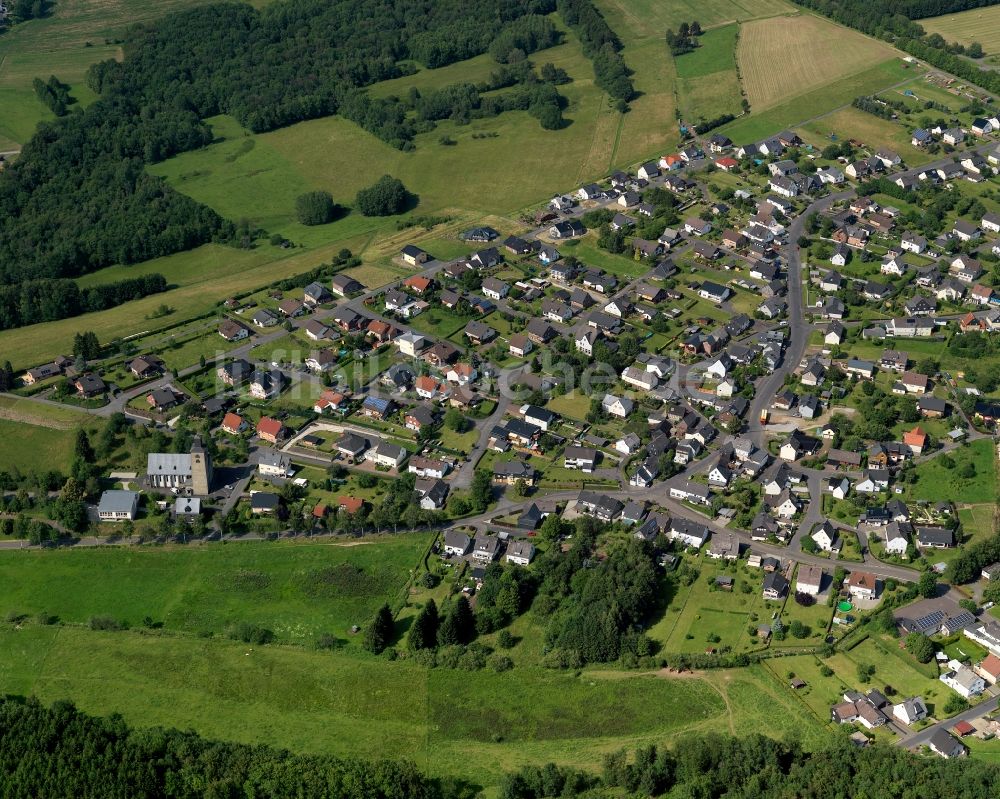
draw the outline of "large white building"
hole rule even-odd
[[[119,521],[134,520],[136,517],[139,499],[139,495],[136,491],[124,490],[108,490],[103,492],[97,509],[99,520],[104,521]]]

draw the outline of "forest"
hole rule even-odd
[[[343,759],[325,755],[300,755],[266,746],[207,740],[194,733],[162,728],[134,729],[117,716],[102,718],[85,714],[66,701],[46,707],[33,699],[10,698],[0,701],[0,797],[144,797],[148,799],[249,799],[256,797],[315,799],[472,799],[481,787],[453,780],[429,778],[408,761]],[[606,754],[591,772],[548,764],[525,766],[500,780],[499,799],[642,797],[660,796],[745,799],[872,797],[988,799],[1000,793],[1000,768],[978,760],[949,760],[912,754],[901,748],[877,743],[861,750],[843,734],[836,734],[822,751],[808,752],[795,742],[779,741],[757,734],[738,737],[710,732],[681,736],[670,749],[653,745]]]

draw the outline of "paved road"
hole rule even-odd
[[[925,728],[921,731],[903,736],[896,741],[896,745],[902,746],[908,749],[914,749],[929,742],[930,738],[937,730],[942,729],[949,731],[960,721],[972,721],[998,709],[999,698],[995,697],[985,701],[980,704],[952,717]]]
[[[829,195],[814,202],[800,215],[794,219],[788,229],[787,243],[785,247],[788,287],[787,295],[788,309],[788,331],[789,337],[783,360],[779,367],[758,385],[747,416],[748,432],[756,445],[762,448],[766,447],[766,430],[759,422],[761,412],[769,408],[774,398],[781,389],[787,377],[798,366],[807,345],[811,326],[805,320],[803,314],[802,283],[802,265],[797,241],[803,234],[806,216],[824,211],[836,202],[853,196],[853,192],[845,191]]]

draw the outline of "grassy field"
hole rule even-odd
[[[814,120],[801,128],[799,132],[803,139],[821,148],[826,146],[830,141],[830,135],[835,134],[840,140],[846,136],[860,141],[873,150],[883,147],[896,151],[909,167],[930,161],[934,156],[912,146],[910,142],[910,132],[900,124],[885,120],[855,108],[848,107]]]
[[[753,111],[774,107],[790,96],[804,94],[813,89],[873,66],[893,56],[893,50],[885,44],[812,15],[798,15],[747,23],[742,26],[737,56],[744,85]]]
[[[979,42],[987,54],[994,55],[1000,52],[1000,7],[993,6],[985,8],[976,8],[963,12],[919,20],[919,24],[929,33],[939,33],[949,42],[957,42],[966,46],[974,42]]]
[[[771,611],[780,607],[780,603],[765,603],[759,589],[760,574],[756,569],[749,573],[736,565],[714,561],[701,554],[690,561],[700,572],[698,579],[689,587],[681,587],[671,602],[664,617],[649,633],[661,640],[667,652],[702,652],[711,647],[728,646],[737,651],[761,647],[756,638],[748,633],[749,624],[764,623],[770,616]],[[718,575],[732,576],[737,584],[732,591],[714,590],[710,583]],[[745,593],[742,589],[743,584],[749,586],[751,592]],[[719,640],[712,640],[712,636],[718,636]]]
[[[94,417],[71,408],[47,405],[27,400],[4,396],[0,398],[0,439],[5,443],[0,452],[0,470],[10,471],[16,469],[22,472],[67,467],[72,459],[76,430],[81,425],[91,430],[99,426]]]
[[[720,129],[735,141],[750,142],[773,134],[784,128],[796,126],[836,109],[850,104],[858,95],[875,93],[914,76],[914,69],[907,66],[901,59],[892,58],[830,84],[795,96],[768,108],[761,113],[752,113],[749,117],[738,120]],[[745,88],[747,78],[743,72]]]
[[[980,439],[950,453],[955,465],[953,469],[948,469],[940,463],[940,458],[934,458],[916,466],[917,481],[906,485],[906,497],[912,500],[921,499],[933,502],[948,500],[958,503],[978,504],[992,502],[996,497],[996,467],[992,441],[988,439]],[[964,465],[970,463],[974,466],[976,474],[970,478],[959,477],[958,473]]]
[[[684,119],[691,122],[701,119],[711,119],[724,114],[738,115],[741,111],[740,102],[742,98],[735,56],[739,25],[730,24],[707,31],[699,39],[700,47],[691,53],[676,57],[677,85],[680,111]]]
[[[206,245],[191,251],[150,261],[136,267],[138,273],[157,270],[176,282],[173,276],[175,269],[186,282],[167,292],[130,302],[112,309],[57,321],[0,332],[0,349],[18,370],[52,358],[71,349],[74,334],[82,330],[94,331],[102,342],[155,330],[174,324],[179,320],[211,312],[225,298],[288,276],[307,271],[332,258],[342,246],[364,248],[364,241],[355,239],[333,243],[313,250],[281,250],[266,244],[248,252],[216,245]],[[152,313],[164,302],[175,312],[161,319],[152,319]],[[108,278],[131,267],[112,267],[95,274]]]
[[[572,33],[566,32],[567,42],[538,56],[567,70],[574,81],[560,88],[570,102],[565,113],[571,124],[559,131],[545,131],[525,112],[515,112],[461,126],[448,122],[417,138],[415,152],[401,153],[340,117],[315,120],[259,136],[244,135],[231,121],[219,122],[218,129],[227,139],[197,152],[184,154],[154,168],[180,190],[233,218],[248,217],[297,241],[329,240],[342,234],[336,226],[386,224],[348,217],[333,225],[306,230],[292,221],[295,195],[310,188],[328,189],[339,203],[352,204],[356,191],[379,176],[357,166],[378,163],[378,173],[387,172],[402,179],[420,198],[419,213],[436,213],[455,206],[479,212],[509,213],[550,194],[552,173],[568,184],[605,174],[613,159],[638,160],[650,147],[638,137],[640,131],[625,139],[616,154],[619,114],[611,111],[606,97],[593,85],[593,71]],[[468,79],[462,64],[391,81],[389,87],[373,87],[375,93],[401,93],[418,86]],[[643,124],[659,135],[662,120],[646,120]],[[438,143],[443,135],[451,136],[458,144],[449,148]],[[480,57],[471,66],[473,74],[484,69],[486,61]],[[488,134],[494,138],[473,138],[474,133]],[[641,98],[634,112],[642,117]],[[669,119],[670,108],[662,109]]]
[[[46,701],[69,697],[85,710],[103,714],[117,712],[140,726],[159,724],[195,729],[208,736],[283,746],[298,751],[345,755],[409,757],[433,773],[463,776],[489,787],[502,772],[528,762],[554,762],[590,768],[605,752],[642,743],[658,743],[692,729],[712,729],[727,709],[720,691],[702,679],[667,679],[629,674],[586,672],[580,675],[519,668],[506,674],[425,669],[409,663],[284,647],[255,647],[223,641],[129,633],[107,634],[77,629],[29,626],[0,628],[0,690],[10,693],[33,693]],[[732,676],[742,688],[730,711],[749,716],[754,712],[752,687],[761,683],[759,676]],[[128,690],[107,690],[116,684]]]
[[[276,544],[256,542],[170,549],[114,549],[44,552],[16,552],[0,560],[0,612],[51,613],[70,623],[87,623],[92,616],[110,616],[138,627],[147,615],[170,631],[222,634],[227,626],[242,619],[271,629],[279,640],[296,643],[309,642],[324,631],[347,640],[351,624],[363,624],[383,602],[397,603],[412,569],[417,567],[430,539],[426,533],[367,540],[355,547],[341,544]]]

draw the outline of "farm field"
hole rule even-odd
[[[700,46],[694,52],[675,57],[680,112],[685,121],[694,122],[700,119],[712,119],[724,114],[738,115],[741,111],[741,93],[735,55],[739,29],[739,25],[731,24],[707,31],[699,38]]]
[[[431,540],[426,533],[363,540],[353,547],[340,544],[239,543],[180,548],[61,550],[53,552],[14,552],[0,560],[0,608],[1,612],[49,613],[68,623],[85,624],[94,616],[109,616],[137,628],[147,616],[169,631],[222,635],[227,626],[242,620],[271,629],[279,641],[308,644],[324,632],[345,640],[352,624],[362,625],[384,601],[396,607],[411,570],[417,567]]]
[[[913,77],[915,71],[899,58],[891,58],[876,65],[842,78],[835,82],[798,95],[770,107],[757,114],[751,98],[751,114],[720,129],[735,141],[752,141],[774,134],[785,128],[797,126],[840,107],[848,105],[859,95],[876,93],[892,85]],[[747,77],[744,71],[743,76],[745,89]]]
[[[669,28],[676,30],[680,22],[697,20],[704,29],[725,23],[773,16],[794,11],[796,7],[782,0],[755,0],[751,3],[744,0],[634,0],[597,0],[596,4],[604,13],[612,26],[624,40],[629,37],[637,38],[654,37],[662,41],[664,31]]]
[[[795,95],[805,94],[813,89],[876,65],[894,56],[893,50],[885,44],[812,15],[798,15],[745,23],[741,28],[737,57],[744,86],[753,111],[770,108]]]
[[[426,669],[407,662],[279,646],[251,647],[242,643],[152,634],[91,632],[76,627],[0,626],[0,691],[36,695],[44,702],[69,697],[83,709],[105,715],[116,711],[138,726],[165,725],[196,729],[207,736],[271,744],[303,752],[326,752],[341,755],[409,757],[433,773],[464,776],[488,787],[504,772],[527,762],[550,761],[583,767],[592,765],[606,752],[643,743],[660,743],[691,729],[713,729],[726,710],[721,692],[730,686],[720,680],[718,688],[700,679],[661,679],[653,676],[586,671],[579,675],[520,667],[505,674]],[[741,673],[731,675],[735,690],[731,712],[749,718],[761,678]],[[788,727],[801,725],[801,719],[788,715]],[[128,690],[108,691],[108,685],[128,685]]]
[[[1000,53],[1000,7],[995,6],[971,9],[963,12],[918,20],[928,34],[938,33],[949,42],[956,42],[967,46],[973,42],[979,42],[988,56]]]

